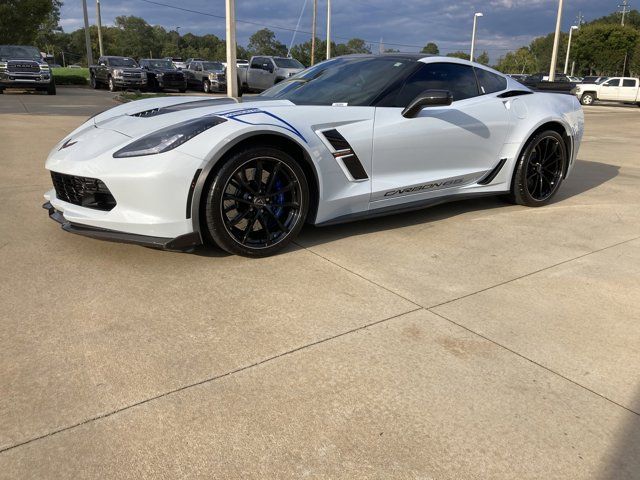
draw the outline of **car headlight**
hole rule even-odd
[[[7,63],[5,62],[0,62],[0,71],[3,71],[7,69]]]
[[[145,80],[147,79],[147,73],[145,72],[141,72],[141,77],[144,81]],[[160,74],[160,78],[162,75],[163,74]]]
[[[163,78],[164,74],[162,73],[157,73],[156,76],[158,78]],[[143,72],[143,76],[146,76],[146,72]]]
[[[112,73],[113,73],[113,77],[118,78],[122,77],[123,73],[123,70],[119,69],[114,69]]]
[[[40,70],[43,72],[48,72],[50,69],[51,68],[47,65],[40,65]]]
[[[217,75],[214,73],[209,73],[208,76],[209,79],[212,80],[217,80]]]
[[[113,158],[122,158],[151,155],[162,153],[173,149],[181,145],[201,133],[217,125],[226,121],[226,119],[211,115],[187,121],[161,129],[129,144],[113,154]]]

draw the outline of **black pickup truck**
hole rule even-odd
[[[163,59],[139,59],[139,66],[147,72],[147,84],[149,89],[155,91],[162,91],[166,89],[174,89],[184,93],[187,88],[187,83],[185,74],[174,66],[171,60]]]
[[[89,67],[90,79],[90,84],[92,88],[96,89],[106,85],[110,91],[114,91],[118,89],[128,89],[145,90],[147,86],[147,74],[145,70],[139,67],[135,60],[129,57],[107,56],[99,58],[97,65],[92,65]]]
[[[56,90],[53,75],[49,66],[43,59],[38,49],[32,46],[14,45],[0,45],[0,94],[7,88],[30,89],[34,89],[38,91],[45,91],[50,95],[56,95]]]

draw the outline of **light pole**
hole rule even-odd
[[[561,23],[562,12],[563,4],[563,0],[559,0],[555,33],[552,53],[551,62],[549,73],[549,82],[555,81],[555,74],[559,44]]]
[[[473,61],[474,57],[475,38],[476,36],[477,19],[483,16],[483,14],[479,12],[478,12],[474,14],[473,25],[470,56],[470,61]]]
[[[331,42],[330,38],[331,32],[331,0],[327,0],[327,36],[326,43],[327,41],[326,48],[326,59],[332,58],[331,57]]]
[[[565,62],[564,69],[564,74],[566,75],[567,73],[571,46],[572,34],[573,30],[577,30],[579,28],[576,26],[571,26],[570,29],[567,49]]]
[[[84,21],[85,39],[87,54],[87,60],[88,66],[92,65],[93,61],[90,36],[89,27],[88,17],[87,6],[86,0],[83,0],[83,11]]]
[[[229,97],[238,98],[237,66],[237,58],[235,8],[235,0],[226,0],[226,56],[227,66],[226,70],[227,90],[227,96]]]
[[[98,36],[99,48],[99,52],[101,57],[104,56],[103,47],[101,28],[101,11],[100,0],[96,0],[96,4],[97,24]]]
[[[316,22],[317,12],[317,0],[313,0],[313,4],[312,25],[312,31],[311,50],[311,54],[310,65],[313,66],[315,62],[315,50],[316,30],[316,26],[317,20]]]

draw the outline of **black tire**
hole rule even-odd
[[[211,93],[211,84],[209,80],[207,79],[206,78],[203,82],[203,92],[206,93]]]
[[[109,76],[108,79],[108,88],[110,92],[114,92],[118,89],[117,88],[113,79],[113,77]]]
[[[46,91],[48,95],[56,95],[56,87],[54,82],[52,80],[49,85]]]
[[[284,248],[297,237],[305,221],[309,204],[309,192],[308,185],[304,172],[298,163],[288,154],[280,149],[266,146],[252,148],[239,152],[227,160],[208,184],[205,190],[204,218],[206,230],[214,242],[229,253],[250,257],[263,257],[273,255]]]
[[[178,90],[180,91],[178,92],[182,93],[186,93],[187,89],[186,88],[182,88]]]
[[[581,96],[580,101],[581,104],[587,106],[592,105],[595,101],[595,96],[594,94],[590,92],[586,92]]]
[[[244,93],[243,88],[242,82],[241,84],[239,77],[237,81],[238,89],[238,97],[242,97],[243,93]]]
[[[548,130],[537,134],[528,141],[517,163],[512,182],[512,186],[509,200],[514,203],[531,207],[538,207],[548,204],[557,192],[562,182],[568,158],[566,145],[561,135],[554,131]]]
[[[99,85],[95,77],[95,75],[91,74],[90,77],[90,85],[92,89],[98,89],[99,87]]]
[[[0,94],[4,94],[4,89],[0,89]]]

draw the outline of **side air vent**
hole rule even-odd
[[[494,168],[486,175],[480,180],[477,183],[481,185],[487,185],[493,181],[500,171],[506,162],[507,158],[502,158]]]
[[[522,90],[510,90],[498,95],[498,98],[507,98],[517,96],[528,95],[533,93],[532,91]]]
[[[336,129],[333,129],[322,132],[327,141],[329,142],[335,151],[333,154],[337,161],[342,163],[349,174],[355,181],[365,180],[369,178],[364,167],[348,142]]]
[[[349,144],[346,140],[337,130],[333,129],[333,130],[324,131],[323,134],[336,151],[346,150],[351,148]]]

